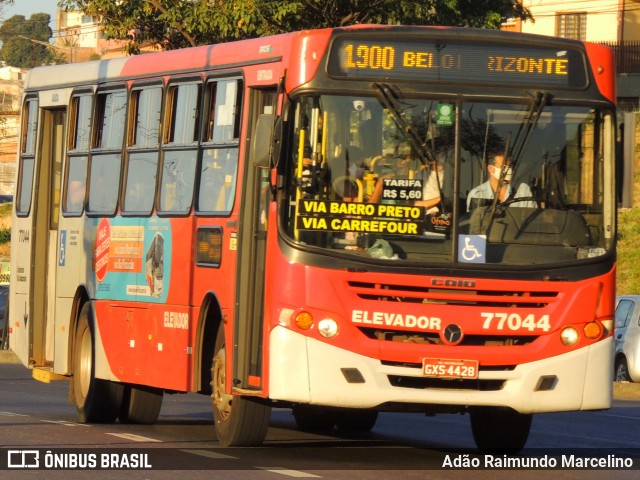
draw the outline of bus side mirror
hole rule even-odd
[[[280,149],[276,146],[274,126],[274,114],[260,114],[257,121],[253,141],[251,145],[251,155],[255,166],[261,168],[269,168],[271,165],[271,157],[277,158],[277,152]]]

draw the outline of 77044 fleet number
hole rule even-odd
[[[538,331],[548,332],[551,328],[549,315],[545,314],[538,317],[533,314],[529,314],[524,317],[517,313],[511,313],[483,312],[480,314],[484,319],[482,328],[486,330],[490,329],[518,331],[519,330],[526,330],[531,332]]]

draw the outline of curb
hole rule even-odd
[[[640,383],[624,382],[613,382],[613,397],[617,400],[640,400]],[[10,350],[0,350],[0,364],[19,364],[20,362],[14,352]]]
[[[20,363],[19,360],[13,351],[9,350],[0,350],[0,364],[3,363],[16,363],[14,364]]]
[[[613,398],[620,400],[640,400],[640,383],[624,382],[614,382],[613,387]]]

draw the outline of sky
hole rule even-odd
[[[34,13],[48,13],[51,17],[52,20],[50,26],[54,31],[55,29],[56,13],[58,0],[14,0],[14,4],[8,6],[3,4],[1,20],[5,20],[15,15],[22,15],[28,18]]]

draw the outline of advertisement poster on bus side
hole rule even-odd
[[[93,269],[96,287],[95,296],[99,299],[129,300],[134,301],[139,300],[161,303],[166,301],[169,286],[172,244],[171,227],[169,220],[156,217],[146,218],[126,218],[117,217],[100,219],[96,226],[96,234],[93,246]]]

